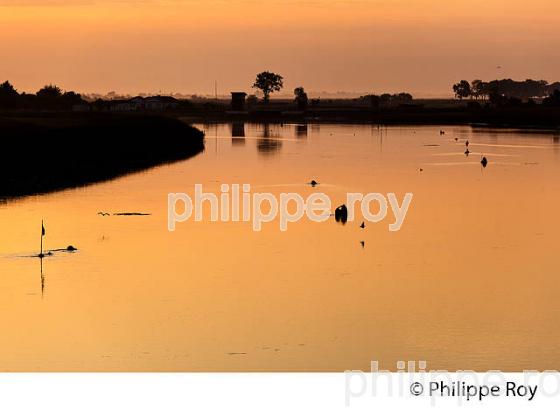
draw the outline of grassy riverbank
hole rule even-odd
[[[204,148],[204,133],[176,119],[158,116],[107,114],[96,113],[92,114],[41,114],[21,116],[0,116],[0,139],[2,148],[0,152],[0,197],[12,197],[53,191],[102,181],[160,164],[185,159],[200,153]]]

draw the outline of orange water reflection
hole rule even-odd
[[[554,134],[472,130],[468,127],[445,127],[446,135],[439,136],[440,127],[382,127],[362,125],[308,125],[284,125],[227,124],[207,127],[206,151],[195,158],[92,186],[0,204],[0,371],[50,370],[129,371],[305,371],[368,369],[370,360],[379,360],[381,368],[396,369],[396,360],[426,360],[430,369],[519,370],[560,368],[560,333],[558,288],[560,265],[558,257],[560,144]],[[221,183],[251,183],[253,191],[313,193],[320,189],[338,206],[347,192],[415,193],[402,231],[390,234],[385,223],[359,228],[360,221],[342,226],[331,221],[319,224],[303,220],[282,233],[276,224],[266,225],[261,233],[253,232],[250,223],[186,222],[169,234],[166,221],[167,192],[192,192],[194,183],[203,183],[205,190],[218,192]],[[46,248],[60,248],[71,244],[80,249],[77,254],[59,254],[43,261],[44,296],[39,260],[27,256],[38,250],[41,218],[46,221]],[[144,217],[101,217],[98,211],[152,213]],[[484,171],[478,164],[483,153],[491,161]],[[470,141],[471,156],[463,156],[465,139]],[[305,184],[313,178],[322,183],[315,188]]]

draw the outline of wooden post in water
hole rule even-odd
[[[41,222],[41,235],[40,248],[40,252],[39,257],[41,257],[41,259],[44,255],[43,254],[43,236],[45,236],[45,230],[43,222],[43,219]]]

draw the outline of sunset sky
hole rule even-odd
[[[0,0],[0,81],[10,80],[19,91],[33,92],[46,83],[55,83],[67,90],[105,93],[113,90],[120,93],[161,92],[212,94],[216,80],[221,94],[234,90],[249,91],[256,72],[268,69],[285,76],[286,92],[300,85],[311,91],[389,92],[409,91],[418,96],[438,96],[451,94],[450,85],[459,79],[532,78],[560,81],[560,37],[558,30],[560,5],[557,0],[324,0]]]

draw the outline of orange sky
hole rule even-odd
[[[369,0],[0,0],[0,80],[9,79],[21,91],[34,91],[46,83],[56,83],[63,88],[86,92],[173,92],[211,94],[217,79],[221,94],[234,90],[249,90],[255,73],[267,69],[284,74],[287,91],[301,85],[311,91],[410,91],[419,96],[448,94],[452,83],[459,79],[508,77],[523,79],[529,77],[560,81],[560,37],[557,32],[560,15],[560,2],[554,0]]]

